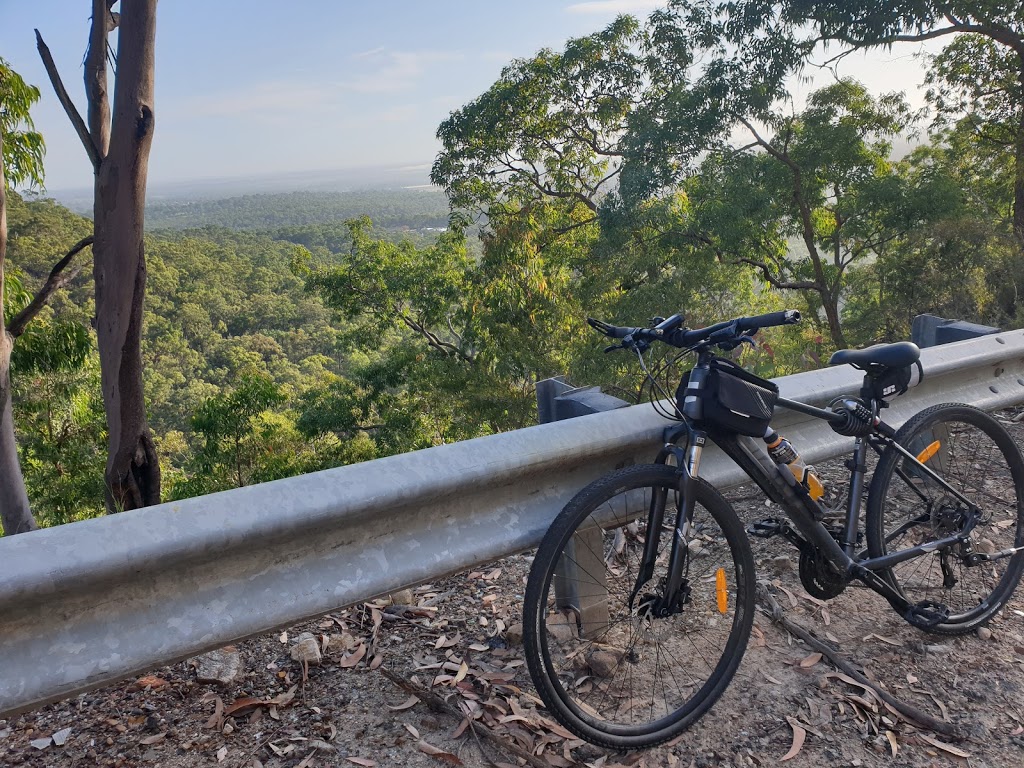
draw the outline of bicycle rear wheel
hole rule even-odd
[[[988,622],[1013,594],[1024,568],[1024,552],[971,565],[968,558],[972,553],[993,554],[1024,545],[1024,460],[1012,437],[996,419],[972,406],[945,403],[925,410],[910,419],[897,433],[896,440],[980,509],[981,514],[967,543],[944,547],[880,572],[912,603],[927,602],[944,604],[951,611],[947,620],[925,631],[951,635],[967,633]],[[885,451],[872,478],[866,516],[868,553],[871,557],[955,535],[968,523],[967,507],[935,481],[927,477],[916,464],[891,447]]]
[[[530,673],[549,710],[571,731],[590,742],[618,749],[650,747],[671,739],[703,715],[722,694],[739,665],[751,630],[754,596],[754,563],[747,537],[734,511],[715,489],[701,480],[696,483],[694,516],[684,543],[687,555],[681,600],[670,616],[654,617],[650,608],[663,587],[680,500],[677,470],[665,465],[632,466],[606,476],[582,490],[558,516],[544,538],[529,574],[524,607],[524,644]],[[646,537],[659,534],[661,541],[653,577],[640,586],[637,582]],[[665,506],[662,531],[646,530],[651,503]]]

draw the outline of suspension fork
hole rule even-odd
[[[668,576],[656,605],[650,606],[655,615],[664,616],[674,613],[679,604],[688,551],[687,538],[692,523],[695,504],[695,487],[703,448],[706,442],[706,432],[691,429],[687,450],[672,444],[666,444],[657,458],[657,463],[666,463],[669,456],[674,456],[677,463],[678,484],[676,488],[680,501],[671,544]],[[653,493],[649,510],[647,531],[643,559],[638,570],[638,576],[629,601],[631,606],[642,588],[652,579],[660,546],[666,503],[670,488]]]

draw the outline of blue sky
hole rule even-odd
[[[161,0],[157,10],[156,133],[150,164],[151,184],[214,178],[372,166],[417,166],[430,164],[437,151],[436,127],[449,113],[485,91],[511,58],[529,56],[541,47],[560,47],[568,37],[595,32],[623,11],[643,16],[659,4],[653,0],[521,0],[513,4],[481,0],[311,0],[299,3],[263,0]],[[82,61],[89,25],[90,0],[0,0],[0,55],[44,94],[33,115],[47,142],[47,186],[52,190],[90,186],[92,173],[82,149],[50,87],[35,48],[33,29],[38,28],[52,51],[65,84],[84,115]],[[920,104],[921,64],[913,57],[914,47],[845,58],[842,72],[863,80],[874,90],[909,90],[914,103]],[[818,86],[829,79],[819,73]]]

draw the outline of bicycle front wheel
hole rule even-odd
[[[975,407],[958,404],[943,404],[926,409],[909,420],[897,433],[896,440],[981,512],[975,521],[963,501],[922,472],[918,465],[891,447],[885,451],[872,478],[866,516],[868,555],[873,557],[956,535],[974,522],[968,541],[940,548],[880,572],[912,603],[927,602],[944,604],[950,611],[949,619],[926,630],[934,633],[952,635],[967,633],[989,621],[1007,601],[1020,580],[1024,564],[1024,552],[975,563],[971,554],[996,555],[1024,544],[1024,460],[1012,437],[996,419]]]
[[[593,743],[617,749],[646,748],[669,740],[697,720],[721,695],[739,666],[751,630],[755,587],[754,564],[749,542],[733,509],[715,489],[702,480],[695,483],[695,510],[683,542],[686,556],[680,598],[667,616],[656,616],[653,607],[664,590],[671,544],[681,503],[676,469],[665,465],[632,466],[599,479],[580,492],[556,518],[541,544],[530,572],[524,604],[524,644],[530,673],[548,709],[572,732]],[[647,537],[658,536],[660,543],[652,577],[637,584]],[[651,506],[664,507],[662,531],[647,530]]]

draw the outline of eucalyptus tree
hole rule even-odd
[[[40,33],[36,31],[38,48],[53,86],[86,151],[94,169],[94,273],[97,340],[101,366],[101,386],[109,433],[108,458],[105,472],[107,509],[110,513],[160,502],[160,468],[146,416],[142,372],[141,340],[146,271],[143,237],[145,196],[148,160],[154,132],[154,55],[157,0],[123,0],[119,13],[112,10],[119,0],[93,0],[90,32],[84,67],[88,116],[84,120],[68,95]],[[110,36],[117,29],[116,71],[113,104],[108,95],[108,65],[113,64]]]
[[[703,35],[743,49],[766,45],[768,52],[801,50],[804,54],[794,63],[799,66],[820,42],[834,42],[843,47],[833,58],[838,58],[853,50],[949,38],[950,44],[933,62],[929,76],[931,100],[942,117],[968,119],[982,140],[1004,147],[1012,182],[1012,227],[1020,248],[1024,250],[1024,6],[1016,0],[894,0],[885,3],[872,0],[784,0],[770,3],[763,0],[704,0],[695,4],[689,0],[670,0],[671,16],[678,25],[696,24]]]

